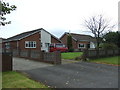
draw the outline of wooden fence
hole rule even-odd
[[[83,53],[82,59],[83,57],[83,59],[90,58],[97,58],[104,57],[115,56],[120,55],[120,49],[116,49],[112,50],[99,50],[99,54],[97,50],[84,50]]]
[[[2,56],[2,71],[12,71],[12,54],[10,53],[0,53],[0,56]]]
[[[45,62],[55,64],[61,64],[61,53],[59,52],[43,52],[36,50],[12,50],[12,52],[14,57],[18,57],[25,58],[38,61],[43,62]]]

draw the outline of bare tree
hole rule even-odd
[[[107,21],[104,17],[103,19],[103,15],[97,15],[99,16],[94,16],[90,18],[87,20],[85,20],[85,27],[87,27],[94,35],[96,39],[97,44],[97,48],[99,52],[100,37],[102,36],[102,35],[104,31],[108,31],[112,30],[115,25],[110,25],[110,21]]]

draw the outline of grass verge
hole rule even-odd
[[[24,75],[20,73],[13,71],[9,71],[11,72],[3,72],[2,75],[2,88],[49,88],[43,84],[30,79]]]
[[[89,62],[102,63],[107,64],[120,65],[120,62],[118,58],[120,58],[120,56],[115,56],[113,57],[109,57],[96,59],[90,60]]]
[[[77,57],[82,55],[84,53],[80,52],[68,52],[66,53],[61,53],[62,60],[63,59],[75,59]]]

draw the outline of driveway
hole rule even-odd
[[[28,70],[40,68],[46,67],[50,66],[49,67],[54,65],[42,62],[34,61],[28,59],[20,58],[13,57],[13,70]]]
[[[55,66],[53,65],[48,63],[40,62],[36,61],[23,58],[21,58],[13,57],[13,70],[29,70],[33,69],[46,67],[51,66]],[[71,60],[62,60],[62,64],[66,64],[78,62],[79,61]]]
[[[118,67],[116,66],[112,66],[103,64],[99,64],[83,62],[78,62],[76,63],[66,64],[53,66],[49,65],[45,67],[35,68],[36,69],[22,70],[22,71],[26,73],[33,79],[41,82],[49,86],[59,88],[118,88]],[[30,65],[26,66],[27,67]]]

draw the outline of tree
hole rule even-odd
[[[0,26],[5,26],[6,24],[10,24],[12,22],[10,21],[4,21],[7,19],[4,17],[7,13],[8,14],[12,13],[10,12],[16,10],[17,7],[14,5],[8,5],[10,4],[2,1],[0,1],[0,10],[1,8],[0,13]]]
[[[102,15],[97,15],[99,16],[94,16],[90,18],[88,19],[90,20],[85,20],[85,27],[87,27],[94,35],[96,39],[97,45],[97,49],[99,52],[99,47],[101,40],[101,38],[100,38],[103,34],[103,33],[106,29],[108,31],[112,29],[114,29],[112,28],[116,25],[111,25],[113,26],[109,25],[110,21],[109,23],[105,18],[104,19]]]
[[[100,45],[102,49],[107,50],[114,49],[118,49],[118,46],[116,44],[112,43],[105,43],[107,42],[103,43]]]
[[[69,34],[67,37],[67,46],[69,51],[73,51],[72,38],[73,37]]]
[[[107,33],[102,37],[106,40],[103,42],[108,43],[112,43],[116,45],[120,48],[120,41],[119,43],[120,36],[120,32],[116,31],[118,32],[109,32]]]

